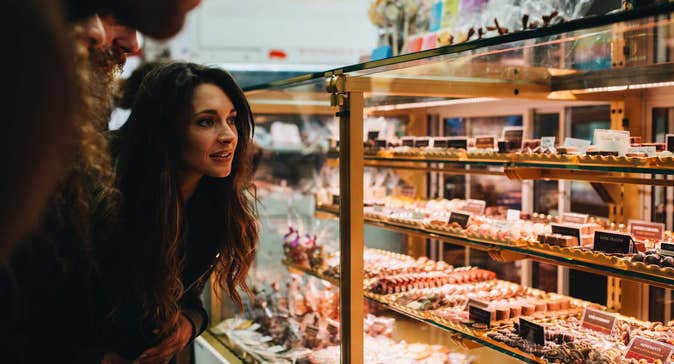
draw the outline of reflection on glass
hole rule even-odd
[[[551,292],[557,292],[557,267],[556,265],[533,261],[532,264],[532,287],[540,289]]]
[[[568,118],[571,124],[571,137],[576,138],[590,140],[594,143],[593,138],[595,129],[610,129],[611,124],[610,119],[610,109],[609,105],[601,105],[599,106],[593,106],[573,107],[568,109]],[[607,217],[609,212],[607,204],[603,201],[600,195],[592,184],[584,182],[571,182],[571,210],[575,212]]]
[[[672,228],[673,213],[667,211],[672,211],[671,202],[668,210],[668,193],[672,194],[673,189],[662,186],[651,186],[651,221],[665,223],[668,229]],[[674,132],[674,108],[653,108],[652,113],[652,142],[665,142],[667,134]],[[668,178],[664,176],[652,176],[657,179]]]

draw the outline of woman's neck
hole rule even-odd
[[[180,190],[182,202],[185,204],[188,202],[193,195],[203,175],[194,172],[182,171],[180,174]]]

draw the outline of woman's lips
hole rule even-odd
[[[220,161],[225,161],[231,159],[233,153],[228,151],[221,151],[223,152],[218,152],[210,154],[210,158]]]

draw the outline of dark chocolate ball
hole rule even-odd
[[[633,255],[631,258],[631,262],[643,262],[646,256],[644,256],[646,255],[638,251],[638,253]]]

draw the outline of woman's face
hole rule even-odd
[[[229,97],[217,86],[213,84],[202,84],[195,88],[192,100],[192,113],[189,118],[184,140],[182,142],[182,158],[183,166],[187,171],[215,178],[225,178],[231,173],[232,163],[238,140],[235,121],[237,113]]]

